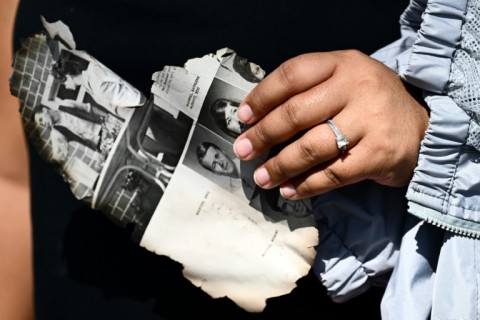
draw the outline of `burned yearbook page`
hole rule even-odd
[[[235,114],[240,102],[263,77],[265,73],[260,67],[237,55],[233,50],[226,48],[204,57],[189,60],[183,68],[168,66],[153,75],[152,94],[155,108],[161,108],[178,118],[190,117],[193,123],[183,154],[170,181],[169,185],[148,226],[140,244],[148,249],[183,263],[185,277],[214,297],[227,296],[248,311],[261,311],[265,306],[267,298],[288,293],[295,287],[295,282],[309,270],[314,257],[318,233],[311,213],[311,204],[309,200],[290,201],[281,197],[278,189],[266,190],[257,187],[253,180],[253,171],[258,163],[240,162],[233,152],[233,141],[245,129]]]
[[[169,66],[153,74],[151,92],[148,98],[89,54],[78,50],[69,28],[61,22],[49,23],[43,20],[46,31],[25,39],[13,62],[14,71],[10,81],[12,93],[21,100],[20,108],[27,136],[41,156],[55,167],[69,185],[74,196],[107,215],[117,226],[132,227],[132,239],[148,250],[168,257],[182,264],[184,276],[213,297],[227,297],[246,310],[257,313],[263,310],[268,298],[288,294],[296,285],[296,281],[308,273],[314,258],[318,235],[309,200],[293,201],[282,198],[278,189],[264,190],[257,187],[253,180],[253,169],[266,158],[248,162],[240,162],[233,152],[233,140],[245,129],[235,116],[239,103],[266,73],[257,65],[239,56],[229,48],[187,61],[183,67]]]

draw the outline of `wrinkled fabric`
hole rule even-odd
[[[371,181],[363,182],[331,191],[316,198],[314,202],[314,211],[318,224],[320,238],[313,270],[327,289],[329,295],[335,302],[343,302],[362,293],[373,285],[384,285],[397,259],[399,242],[403,233],[402,225],[406,211],[405,188],[393,188],[385,187]]]
[[[429,1],[422,14],[422,22],[410,55],[408,68],[404,72],[400,74],[406,81],[420,88],[437,93],[442,93],[446,85],[449,78],[451,59],[460,39],[461,32],[467,0],[437,0],[433,1]],[[401,21],[410,21],[418,18],[414,16],[419,13],[408,11],[402,16]]]
[[[411,212],[420,217],[433,223],[440,224],[445,228],[458,233],[480,233],[479,218],[480,204],[480,163],[475,160],[480,154],[464,145],[468,134],[470,117],[447,96],[428,96],[426,100],[431,110],[430,123],[423,141],[417,166],[407,194],[411,207]]]
[[[431,223],[456,233],[480,237],[480,175],[476,174],[480,168],[479,165],[480,153],[467,143],[471,130],[472,117],[474,113],[459,105],[460,97],[455,97],[459,85],[458,66],[462,64],[458,59],[463,57],[460,52],[472,46],[468,37],[472,32],[479,36],[479,30],[466,31],[461,29],[472,25],[467,18],[475,20],[471,15],[474,11],[478,16],[477,0],[463,1],[444,0],[440,1],[429,1],[422,16],[423,20],[418,35],[422,34],[433,42],[446,48],[443,52],[451,52],[450,62],[443,67],[448,73],[446,88],[440,88],[439,84],[444,82],[443,73],[419,76],[415,76],[423,83],[422,88],[432,88],[437,85],[437,91],[446,91],[443,95],[437,92],[425,91],[426,101],[431,112],[429,125],[425,138],[422,142],[418,163],[407,194],[410,206],[410,212]],[[427,66],[436,60],[429,60],[430,56],[438,56],[438,50],[432,50],[423,63]],[[416,51],[419,43],[425,49],[425,43],[418,40],[413,44],[412,57]],[[458,25],[458,21],[465,23],[462,27]],[[451,82],[453,78],[457,79],[456,83]],[[455,77],[450,76],[453,71]]]
[[[397,72],[404,81],[422,89],[430,112],[430,121],[420,148],[418,162],[406,194],[409,207],[402,212],[404,199],[382,198],[391,205],[386,207],[372,205],[378,198],[372,197],[372,187],[360,186],[356,193],[343,188],[317,199],[319,226],[321,237],[315,268],[316,273],[334,300],[343,301],[368,289],[379,274],[388,275],[393,268],[382,302],[382,319],[479,319],[480,279],[478,270],[480,253],[480,165],[478,113],[480,109],[480,90],[477,65],[480,58],[476,44],[480,38],[480,13],[478,0],[412,0],[400,18],[401,38],[376,52],[371,56]],[[392,210],[398,210],[399,221],[391,218]],[[395,227],[382,229],[379,225],[385,222]],[[373,269],[367,266],[373,261],[378,262]]]
[[[477,268],[479,264],[480,226],[480,154],[472,141],[472,120],[475,113],[475,103],[468,105],[461,103],[467,101],[472,103],[461,86],[477,78],[472,76],[476,70],[460,51],[468,47],[467,51],[472,54],[470,38],[472,31],[478,38],[480,29],[471,28],[466,32],[468,18],[478,24],[477,0],[464,1],[444,0],[443,1],[413,2],[417,7],[406,10],[400,22],[413,27],[419,26],[417,37],[411,49],[405,48],[403,52],[412,51],[407,66],[396,69],[404,80],[424,90],[424,97],[430,111],[429,125],[421,145],[417,166],[407,192],[408,211],[415,216],[408,216],[408,230],[402,239],[398,259],[382,300],[381,310],[383,319],[479,319],[479,276]],[[379,55],[378,59],[390,60],[386,65],[392,65],[392,61],[406,61],[401,52],[396,56]],[[469,86],[469,94],[476,97],[479,93],[475,86]],[[477,13],[475,18],[471,16],[473,11]],[[422,22],[418,25],[419,17]],[[469,68],[463,67],[470,64]]]
[[[465,64],[460,52],[469,51],[471,56],[479,57],[472,49],[472,37],[479,37],[480,31],[476,26],[480,17],[472,15],[472,11],[479,15],[478,0],[463,1],[412,1],[410,6],[402,16],[402,39],[376,52],[373,57],[395,70],[407,81],[426,90],[425,98],[431,113],[430,123],[421,147],[418,163],[407,196],[410,203],[410,212],[426,220],[458,233],[471,233],[475,236],[479,236],[480,188],[480,175],[476,174],[479,168],[480,153],[468,143],[471,134],[472,120],[477,106],[476,97],[480,92],[473,93],[475,86],[470,86],[469,94],[475,105],[469,109],[457,103],[469,98],[459,94],[461,84],[467,79],[475,79],[471,74],[477,72],[477,68],[463,69],[464,75],[463,79],[458,75],[460,66]],[[441,72],[427,72],[424,70],[435,70],[440,68]],[[438,57],[442,57],[443,64],[438,63]],[[463,22],[469,30],[462,29]],[[415,37],[412,32],[417,32]]]
[[[401,30],[401,38],[395,42],[375,52],[372,57],[382,62],[399,73],[401,78],[419,88],[436,93],[443,93],[449,79],[451,62],[455,51],[460,42],[461,30],[468,0],[436,0],[434,1],[424,1],[412,1],[400,18]]]
[[[439,241],[441,245],[441,238],[442,230],[426,223],[416,217],[408,216],[406,224],[407,231],[402,239],[399,259],[400,263],[394,269],[391,279],[388,284],[381,303],[382,319],[407,319],[411,320],[422,319],[428,319],[431,311],[431,302],[434,283],[434,267],[437,262],[439,251]],[[436,247],[436,251],[431,249]],[[400,300],[401,305],[397,305]]]
[[[479,36],[480,26],[480,9],[478,0],[469,0],[468,9],[465,19],[465,23],[462,29],[462,40],[454,55],[448,84],[446,89],[447,93],[471,118],[467,145],[472,147],[480,152],[480,52],[480,40]]]
[[[395,268],[387,287],[381,304],[382,318],[390,320],[452,319],[480,319],[478,284],[480,280],[479,274],[480,260],[480,242],[475,239],[462,236],[443,230],[410,215],[408,221],[409,229],[403,238],[400,249],[399,262]]]

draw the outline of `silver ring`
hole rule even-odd
[[[335,134],[337,147],[339,150],[340,154],[344,154],[346,152],[346,148],[349,143],[347,139],[346,138],[336,126],[333,121],[333,120],[330,119],[326,121],[327,123],[334,133]]]

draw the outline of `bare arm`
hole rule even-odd
[[[0,319],[34,319],[33,304],[32,243],[30,213],[30,191],[27,150],[20,119],[18,100],[10,95],[8,81],[11,72],[12,50],[12,39],[15,13],[19,0],[1,0],[0,5],[0,65],[0,117],[1,121],[0,130],[0,246]]]

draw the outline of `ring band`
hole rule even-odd
[[[346,150],[346,148],[349,143],[345,136],[344,136],[336,126],[333,121],[333,120],[330,119],[326,121],[327,123],[334,133],[336,138],[336,143],[338,148],[340,152],[340,154],[344,154]]]

